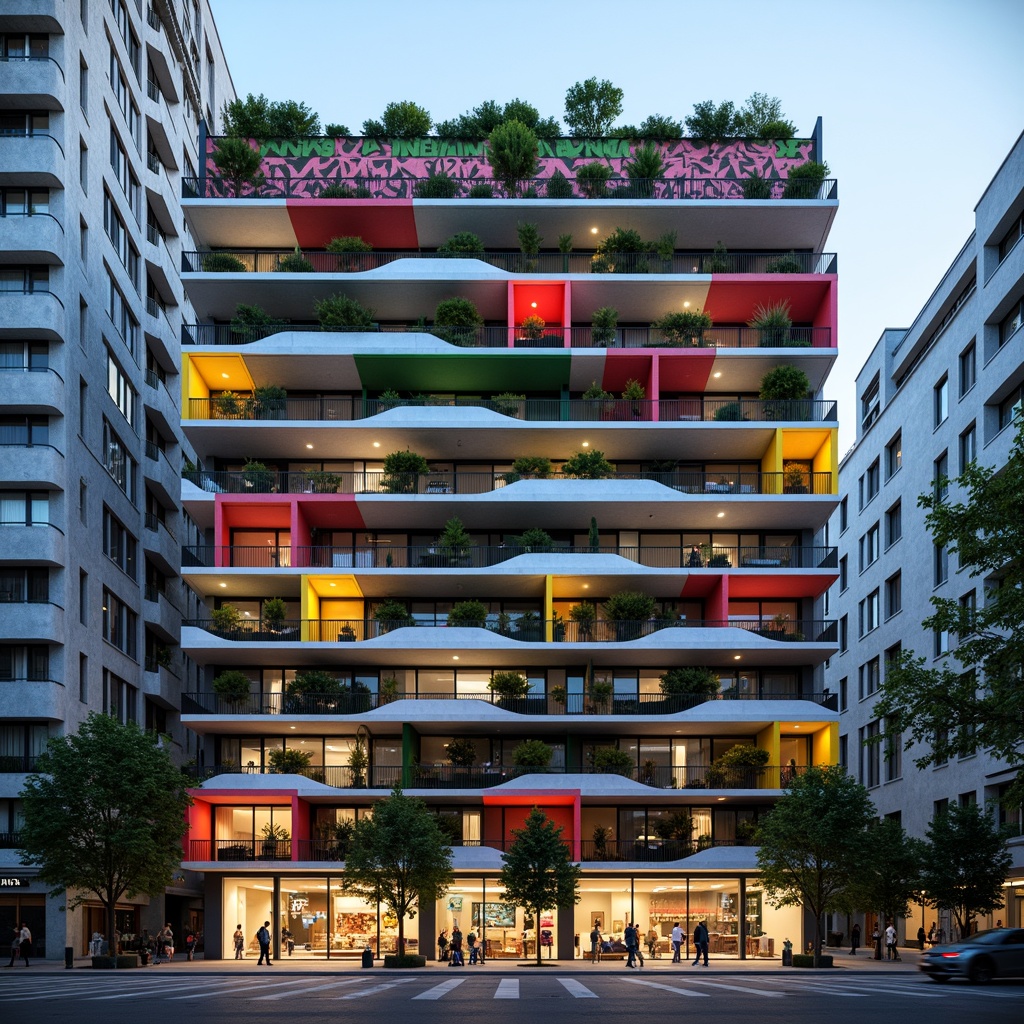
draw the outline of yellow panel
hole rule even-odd
[[[782,468],[782,461],[781,457],[782,445],[781,429],[776,429],[762,458],[761,470],[766,473],[781,472]]]
[[[309,621],[320,619],[320,602],[314,586],[315,577],[303,575],[301,579],[300,591],[301,605],[300,615],[302,621],[300,639],[305,642],[309,640]]]
[[[834,722],[828,724],[813,734],[812,741],[812,763],[817,766],[825,766],[837,763],[837,758],[839,730],[839,722]]]
[[[832,432],[829,428],[789,428],[782,431],[782,452],[784,460],[801,459],[818,461],[824,446],[829,443]]]
[[[238,353],[208,354],[191,355],[193,380],[200,379],[207,390],[206,395],[191,393],[186,397],[192,398],[207,397],[210,391],[232,390],[236,392],[252,391],[254,383],[242,356]]]
[[[780,745],[781,727],[779,722],[773,722],[758,733],[756,739],[756,746],[760,749],[768,750],[771,755],[768,762],[769,765],[778,765],[780,758]]]
[[[545,586],[543,604],[543,616],[545,620],[545,641],[549,643],[553,642],[553,578],[550,574],[545,577]]]
[[[309,584],[312,591],[321,599],[332,598],[356,598],[360,599],[364,596],[359,583],[355,576],[350,574],[331,574],[327,575],[309,576]]]

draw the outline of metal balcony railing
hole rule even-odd
[[[451,627],[447,621],[427,621],[409,620],[380,622],[357,619],[338,620],[319,619],[267,620],[248,618],[237,624],[225,624],[209,618],[184,620],[182,625],[199,628],[225,640],[247,643],[340,643],[373,640],[406,628],[459,628],[476,629],[520,642],[540,643],[545,641],[547,622],[536,618],[525,622],[517,620],[505,626],[494,616],[483,622],[460,622]],[[721,629],[730,628],[741,629],[773,641],[796,643],[829,643],[835,641],[836,620],[785,620],[746,618],[732,618],[724,620],[672,619],[665,618],[642,621],[600,620],[593,623],[564,622],[560,619],[550,620],[554,643],[602,644],[630,642],[666,630],[705,628]],[[670,643],[673,638],[666,635],[663,642]]]
[[[374,199],[418,199],[426,178],[400,177],[325,178],[317,176],[301,177],[267,177],[259,186],[243,185],[238,195],[232,182],[208,174],[205,179],[195,176],[182,177],[182,199],[223,198],[249,200],[289,198],[317,198],[327,187],[340,186],[349,193],[342,201]],[[668,178],[646,179],[612,178],[604,183],[579,182],[570,178],[566,183],[572,190],[571,199],[590,201],[641,200],[744,200],[745,179],[707,178]],[[522,181],[512,192],[498,179],[474,178],[454,181],[452,201],[462,198],[489,198],[480,194],[482,186],[490,187],[492,199],[547,198],[548,179],[533,178]],[[769,179],[757,185],[766,192],[755,197],[764,200],[833,200],[837,198],[837,180],[826,179],[819,184],[802,180]]]
[[[447,568],[458,569],[490,567],[523,555],[541,555],[554,559],[567,554],[597,554],[618,556],[648,568],[693,570],[735,568],[764,570],[837,568],[837,549],[833,546],[740,546],[714,545],[696,551],[679,546],[601,546],[597,548],[556,543],[549,549],[533,549],[513,544],[468,547],[454,551],[438,545],[375,544],[368,546],[292,545],[192,545],[182,548],[183,567],[400,569],[411,568]]]
[[[228,419],[232,420],[338,422],[363,419],[398,409],[436,408],[440,409],[463,408],[485,409],[505,417],[536,422],[717,422],[837,422],[837,407],[835,401],[815,400],[774,400],[717,398],[712,396],[656,400],[529,398],[518,400],[456,397],[448,399],[365,399],[357,395],[322,397],[291,397],[267,400],[255,396],[231,393],[211,398],[189,399],[188,420]]]
[[[511,274],[589,275],[604,274],[706,275],[716,273],[745,274],[837,274],[837,255],[833,253],[770,251],[717,254],[700,251],[680,251],[665,259],[649,252],[600,254],[587,250],[573,253],[545,252],[531,256],[515,251],[485,251],[455,254],[433,251],[407,250],[379,250],[346,253],[304,250],[298,255],[293,249],[252,249],[182,252],[182,270],[189,273],[202,272],[268,273],[293,272],[298,265],[305,273],[328,274],[351,274],[372,271],[399,260],[472,259]]]
[[[0,755],[0,773],[4,774],[15,773],[26,773],[35,771],[36,767],[37,759],[36,755],[27,755],[7,754],[5,755]]]
[[[182,344],[238,347],[288,332],[348,334],[404,333],[430,336],[461,348],[593,348],[597,349],[696,348],[833,348],[831,328],[795,326],[787,329],[762,329],[738,326],[709,328],[699,335],[685,338],[646,326],[603,329],[586,326],[561,327],[549,326],[538,336],[519,327],[491,326],[474,329],[427,327],[416,324],[373,324],[357,328],[324,328],[317,324],[282,322],[278,324],[254,327],[234,327],[229,324],[187,324],[182,326]]]
[[[189,841],[189,859],[196,861],[290,861],[292,857],[292,839],[269,840],[258,838],[243,840],[234,839],[220,840],[206,840],[194,839]]]
[[[521,482],[515,473],[499,472],[387,473],[381,470],[344,471],[313,474],[308,471],[281,471],[257,468],[239,471],[186,470],[181,476],[204,490],[213,493],[330,493],[353,494],[430,495],[444,496],[485,494]],[[831,471],[804,473],[799,484],[788,472],[752,470],[729,474],[691,470],[657,471],[652,470],[635,473],[612,473],[604,481],[613,484],[647,479],[686,495],[829,495],[833,493]],[[560,476],[543,482],[556,488]]]
[[[21,846],[21,833],[16,831],[10,832],[0,832],[0,849],[19,849]]]
[[[520,698],[502,698],[488,692],[459,693],[454,691],[388,694],[346,691],[332,694],[310,694],[253,693],[233,702],[209,692],[190,692],[182,695],[182,713],[193,715],[234,716],[241,715],[359,715],[399,700],[475,700],[493,705],[515,714],[545,716],[606,714],[655,716],[679,714],[707,702],[707,698],[682,695],[667,696],[660,693],[643,693],[621,694],[598,700],[589,694],[568,694],[561,700],[541,694]],[[718,694],[715,700],[750,701],[803,700],[837,711],[835,695],[826,690],[821,693],[804,693],[794,690],[779,691],[727,689]]]

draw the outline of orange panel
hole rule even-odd
[[[793,321],[797,323],[818,323],[821,319],[821,307],[826,301],[835,279],[831,276],[786,274],[782,275],[768,275],[767,279],[736,275],[714,275],[704,309],[712,315],[715,324],[745,323],[752,317],[755,306],[785,301],[789,302]]]

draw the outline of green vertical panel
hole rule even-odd
[[[566,771],[568,772],[575,768],[582,766],[582,740],[579,735],[570,733],[566,737]]]
[[[403,723],[402,742],[403,789],[411,788],[415,780],[416,767],[420,758],[420,738],[419,734],[411,723]]]

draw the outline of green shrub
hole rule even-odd
[[[788,274],[805,272],[803,263],[797,256],[795,252],[791,250],[788,254],[772,258],[767,261],[765,269],[766,273]]]
[[[547,768],[550,764],[553,751],[544,741],[533,739],[528,739],[521,742],[513,749],[511,757],[514,765],[518,767],[529,768]]]
[[[453,297],[439,302],[435,308],[433,334],[448,343],[465,347],[473,344],[476,339],[477,332],[484,322],[473,302],[463,297]]]
[[[727,247],[719,240],[715,245],[712,255],[702,257],[702,273],[729,273],[733,268],[733,259],[729,256]]]
[[[449,763],[453,766],[466,768],[471,767],[477,762],[477,753],[475,744],[471,739],[464,737],[454,737],[448,742],[446,752]]]
[[[490,199],[494,198],[494,192],[493,187],[490,183],[484,182],[478,182],[470,187],[468,197],[472,199]]]
[[[612,177],[612,168],[606,164],[599,162],[593,162],[577,167],[576,172],[576,183],[585,198],[591,199],[602,198],[608,195],[607,181]]]
[[[267,757],[271,773],[282,774],[302,774],[310,767],[313,754],[296,749],[271,749],[268,753]]]
[[[487,145],[488,157],[495,178],[501,182],[508,196],[513,199],[522,192],[526,181],[534,177],[538,169],[538,139],[533,130],[520,121],[512,119],[499,124],[491,131]]]
[[[657,608],[657,602],[654,597],[642,592],[632,591],[624,591],[613,595],[604,602],[603,607],[605,618],[610,621],[636,623],[645,623],[651,619]]]
[[[622,400],[637,401],[642,400],[646,398],[646,391],[644,386],[636,379],[630,378],[626,383],[621,394]]]
[[[215,694],[229,704],[237,704],[249,697],[252,687],[250,678],[239,670],[226,670],[213,679],[213,689]],[[237,614],[237,609],[233,609],[233,606],[222,606],[218,611],[222,611],[226,608],[231,608]],[[223,632],[231,632],[227,628]]]
[[[810,388],[810,382],[806,373],[798,367],[787,365],[780,365],[765,373],[761,381],[759,395],[760,400],[793,400],[806,399]]]
[[[277,597],[264,600],[262,606],[262,619],[265,624],[273,629],[280,629],[285,619],[287,612],[287,605],[284,599]]]
[[[373,250],[372,244],[365,241],[360,236],[339,236],[331,239],[326,246],[326,251],[334,253],[358,253],[369,252]]]
[[[204,256],[202,260],[202,271],[210,273],[237,273],[246,271],[246,266],[238,257],[226,252],[214,252]]]
[[[477,600],[468,600],[455,603],[447,616],[447,626],[452,627],[472,627],[481,628],[485,626],[488,613],[487,605]]]
[[[406,450],[389,453],[383,461],[383,474],[381,478],[381,488],[386,493],[415,493],[417,489],[418,475],[429,473],[429,465],[426,459],[420,455]]]
[[[761,347],[777,347],[786,345],[789,340],[792,323],[790,303],[784,299],[775,303],[759,304],[755,307],[753,318],[748,322],[748,326],[759,330],[759,343]]]
[[[665,165],[657,146],[650,142],[634,149],[633,160],[624,165],[624,169],[631,182],[636,198],[651,198],[654,193],[654,187],[655,181],[664,175]]]
[[[273,318],[259,305],[250,305],[238,303],[230,323],[231,332],[238,334],[251,334],[258,338],[266,337],[273,333],[279,328],[286,325],[286,321]]]
[[[320,697],[338,697],[347,689],[337,677],[324,670],[310,669],[296,674],[292,681],[287,686],[287,695],[295,697],[309,695]]]
[[[618,311],[613,307],[607,306],[596,309],[592,314],[592,322],[591,337],[593,342],[598,345],[606,345],[615,341],[618,317]]]
[[[535,259],[539,253],[543,238],[539,233],[537,224],[530,222],[518,222],[517,227],[517,234],[521,253],[528,258]]]
[[[417,198],[426,199],[452,199],[460,197],[464,190],[460,182],[441,170],[440,172],[430,172],[427,178],[417,182],[414,188],[414,194]]]
[[[303,256],[298,246],[296,246],[293,253],[279,259],[277,269],[280,272],[303,273],[311,273],[315,271],[313,264]]]
[[[548,478],[553,470],[551,460],[544,457],[534,456],[518,457],[513,463],[513,473],[519,476],[527,476],[544,479]]]
[[[498,671],[493,673],[492,677],[488,684],[488,689],[500,698],[513,699],[521,699],[526,697],[530,690],[530,684],[527,676],[522,673],[513,671]]]
[[[330,331],[341,329],[368,330],[374,327],[375,310],[365,307],[356,300],[342,294],[337,294],[316,302],[314,311],[322,330]]]
[[[437,251],[439,255],[452,257],[479,256],[483,253],[483,243],[477,235],[470,231],[457,232],[439,246]]]
[[[416,623],[404,602],[396,599],[388,599],[379,603],[374,610],[374,618],[379,626],[379,633],[383,634],[399,628],[412,626]]]
[[[526,395],[522,393],[503,392],[493,396],[490,401],[492,409],[500,414],[512,417],[516,417],[523,411]]]
[[[255,460],[247,460],[243,466],[242,471],[243,480],[247,490],[256,493],[268,493],[272,491],[274,484],[275,474],[265,463]]]
[[[321,189],[316,198],[337,199],[371,198],[372,194],[370,190],[364,186],[357,186],[353,187],[340,182],[336,182]]]
[[[598,385],[596,381],[592,381],[591,385],[582,393],[581,398],[587,400],[597,400],[604,401],[614,399],[614,395]]]
[[[827,163],[819,163],[815,161],[808,161],[789,170],[783,190],[782,199],[814,199],[818,198],[821,185],[830,173]]]
[[[559,170],[555,170],[548,179],[545,186],[545,196],[549,199],[558,199],[562,200],[575,198],[575,194],[573,186],[570,180]]]
[[[743,193],[744,199],[751,200],[767,200],[772,198],[772,184],[770,180],[763,177],[756,172],[750,176],[743,180]]]
[[[564,476],[568,476],[578,479],[588,479],[593,480],[606,478],[615,472],[615,466],[606,460],[603,451],[595,449],[590,449],[575,453],[564,462],[561,471]]]
[[[306,483],[312,493],[336,493],[343,480],[342,475],[320,470],[306,472]]]
[[[531,314],[523,319],[520,325],[523,338],[527,340],[541,340],[544,336],[546,322],[543,317],[535,314]]]
[[[709,313],[685,310],[667,313],[653,323],[652,327],[660,331],[667,345],[674,347],[686,345],[700,345],[704,332],[712,327],[712,319]]]
[[[682,666],[671,669],[659,678],[661,691],[665,696],[677,696],[696,697],[702,700],[710,700],[718,696],[720,689],[718,673],[706,667],[690,666]]]
[[[714,415],[714,419],[719,422],[726,421],[741,421],[746,419],[742,411],[742,405],[738,402],[730,402],[717,409]]]
[[[606,774],[617,774],[629,779],[633,777],[636,766],[633,756],[629,752],[612,747],[600,747],[594,750],[592,764],[596,772]]]
[[[595,272],[628,274],[635,273],[646,273],[650,270],[647,257],[651,249],[650,243],[646,242],[638,232],[632,229],[617,228],[598,244],[592,267]]]

